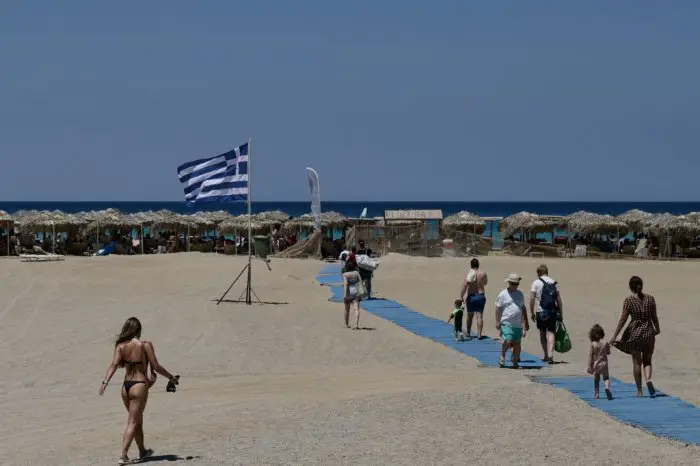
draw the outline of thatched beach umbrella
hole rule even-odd
[[[685,216],[677,216],[668,213],[653,215],[645,221],[645,227],[652,232],[658,234],[663,234],[675,236],[696,236],[700,231],[700,224],[691,220]]]
[[[608,215],[604,215],[583,211],[579,211],[564,218],[569,230],[580,234],[611,233],[617,233],[618,237],[622,234],[627,234],[629,228],[627,224],[619,218]]]
[[[218,225],[220,223],[226,220],[231,220],[234,216],[229,212],[221,210],[217,211],[199,211],[194,214],[193,215],[207,219],[213,222]]]
[[[646,223],[652,215],[652,214],[637,209],[633,209],[617,216],[617,218],[627,224],[631,231],[640,231],[644,229]]]
[[[315,224],[314,218],[312,214],[305,214],[298,217],[293,218],[285,222],[282,226],[282,231],[290,233],[298,232],[301,230],[309,230],[314,228]],[[328,212],[323,212],[321,215],[321,224],[322,228],[337,228],[342,227],[349,223],[349,219],[345,216],[339,213],[332,211]]]
[[[333,211],[323,212],[321,215],[321,221],[322,227],[329,228],[337,228],[345,226],[349,222],[348,218],[344,215]]]
[[[462,211],[460,212],[445,218],[442,223],[445,227],[463,230],[471,230],[475,234],[482,234],[486,227],[486,223],[482,218],[477,215],[467,211]]]
[[[249,219],[247,214],[225,220],[218,225],[218,229],[221,233],[228,234],[236,234],[242,231],[247,231],[249,224]],[[256,218],[255,216],[251,216],[250,220],[251,232],[256,233],[264,232],[264,231],[269,228],[268,224],[264,223]]]
[[[519,232],[528,232],[534,229],[544,227],[544,223],[539,220],[539,215],[523,211],[501,219],[500,225],[503,235],[507,237]]]

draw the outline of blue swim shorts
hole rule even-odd
[[[466,302],[467,312],[470,313],[476,312],[483,313],[486,305],[486,299],[484,294],[479,293],[479,294],[468,295]]]
[[[514,342],[520,342],[522,338],[523,332],[523,328],[518,328],[512,327],[508,325],[503,325],[501,328],[502,336],[505,341]]]

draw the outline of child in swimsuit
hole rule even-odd
[[[589,338],[591,343],[587,373],[594,375],[594,398],[599,399],[600,378],[602,377],[604,381],[605,393],[608,400],[612,400],[612,393],[610,388],[610,384],[608,362],[608,356],[610,353],[610,347],[609,343],[603,341],[605,333],[600,325],[596,324],[589,330]]]
[[[454,301],[455,306],[448,320],[448,325],[454,319],[454,335],[456,341],[464,341],[464,335],[462,331],[463,315],[463,301],[459,299]]]

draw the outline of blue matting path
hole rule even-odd
[[[488,338],[481,340],[474,339],[462,342],[454,340],[453,326],[445,321],[433,318],[412,310],[395,301],[383,299],[361,301],[361,307],[372,314],[385,319],[417,335],[442,344],[477,360],[482,366],[498,367],[498,359],[500,355],[501,343]],[[343,286],[338,284],[339,277],[318,275],[316,279],[321,284],[329,285],[332,296],[330,300],[334,302],[342,302],[343,294]],[[529,354],[521,353],[520,367],[530,369],[540,368],[544,365],[539,358]],[[330,267],[326,266],[322,272],[334,270]],[[507,358],[507,367],[513,366]],[[339,274],[339,264],[335,267]]]
[[[335,263],[327,264],[319,273],[319,275],[340,275],[341,271],[341,266],[340,262]]]
[[[593,398],[593,380],[592,376],[584,377],[560,377],[532,376],[532,380],[568,390],[591,406],[599,409],[626,424],[643,429],[659,436],[674,439],[682,442],[700,445],[700,410],[695,406],[676,397],[666,395],[659,391],[654,398],[636,396],[636,388],[634,384],[625,383],[615,378],[611,378],[611,389],[613,393],[613,400],[607,400],[601,388],[601,399],[597,400]]]
[[[579,377],[530,376],[533,381],[552,385],[569,391],[593,407],[597,408],[623,423],[642,429],[659,436],[693,444],[700,445],[700,409],[676,397],[666,395],[657,389],[656,397],[636,397],[636,388],[634,384],[625,383],[617,379],[611,378],[614,400],[606,400],[603,392],[603,398],[598,400],[593,398],[593,381],[591,376]],[[476,359],[484,366],[497,366],[500,349],[500,343],[490,339],[456,342],[453,338],[453,327],[442,320],[432,318],[412,310],[395,301],[382,299],[376,299],[361,302],[361,307],[372,314],[390,321],[417,335],[430,339]],[[331,283],[336,277],[323,277],[329,279],[329,289],[332,294],[331,301],[343,303],[343,286]],[[522,368],[541,368],[542,364],[537,357],[523,353],[521,364]],[[323,270],[339,274],[339,265],[334,270],[328,266]]]

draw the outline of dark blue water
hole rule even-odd
[[[694,211],[700,211],[700,202],[439,202],[322,202],[322,211],[336,211],[350,217],[358,217],[366,206],[370,217],[383,216],[384,210],[401,209],[442,209],[444,216],[465,210],[484,216],[504,217],[523,211],[551,215],[566,215],[582,210],[603,214],[617,215],[634,208],[653,213],[662,213],[683,214]],[[246,203],[229,204],[190,208],[182,202],[0,202],[0,208],[10,213],[20,210],[34,209],[39,210],[60,210],[67,213],[114,208],[126,214],[141,211],[165,209],[181,213],[192,213],[199,210],[226,210],[234,214],[242,214],[247,212]],[[292,216],[298,216],[310,212],[310,202],[253,202],[253,212],[281,210]]]

